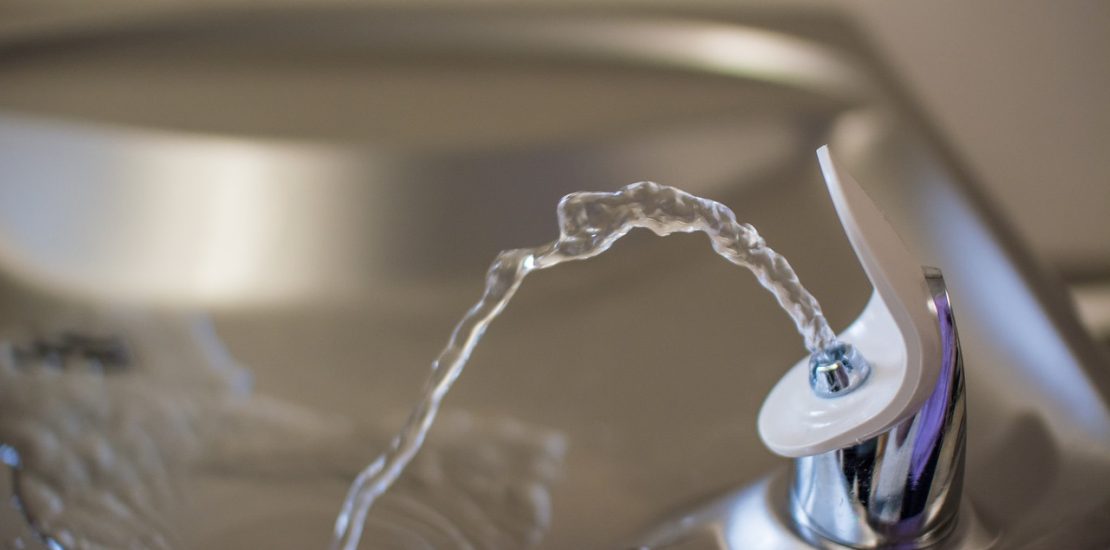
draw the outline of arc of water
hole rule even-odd
[[[389,448],[365,468],[352,483],[335,524],[332,550],[357,550],[366,515],[376,499],[392,485],[419,450],[445,396],[461,372],[489,324],[502,312],[528,273],[569,261],[584,260],[601,254],[634,228],[647,228],[662,237],[677,232],[705,232],[715,252],[733,264],[748,268],[793,320],[811,354],[829,347],[837,340],[822,313],[818,302],[802,285],[787,260],[767,245],[752,225],[738,223],[733,212],[723,204],[686,193],[678,189],[649,182],[627,185],[616,192],[584,192],[569,194],[560,201],[557,211],[560,233],[557,240],[539,247],[502,251],[489,268],[482,297],[456,325],[445,348],[434,362],[424,392],[403,428],[391,442]]]

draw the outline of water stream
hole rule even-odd
[[[434,364],[422,398],[383,454],[362,469],[365,445],[382,439],[353,425],[252,391],[249,374],[227,353],[208,320],[118,313],[109,318],[87,320],[94,333],[126,335],[126,353],[117,353],[113,339],[83,337],[81,332],[46,330],[61,337],[39,338],[17,333],[0,337],[0,442],[19,455],[14,483],[26,519],[45,542],[61,549],[206,547],[196,530],[177,525],[198,480],[256,479],[251,507],[261,507],[273,479],[347,480],[357,472],[334,526],[333,550],[356,550],[363,533],[381,545],[391,540],[418,541],[424,547],[526,547],[538,543],[552,521],[547,487],[562,463],[562,435],[503,421],[441,419],[431,445],[417,457],[445,397],[491,321],[504,309],[529,272],[599,255],[634,228],[646,228],[661,236],[679,232],[704,232],[718,255],[753,272],[793,320],[811,353],[829,349],[836,341],[815,299],[802,287],[787,261],[767,246],[752,226],[738,223],[728,207],[673,188],[641,182],[612,193],[574,193],[558,204],[559,239],[539,247],[501,252],[490,267],[483,296],[460,321]],[[260,524],[248,522],[230,534],[214,530],[212,536],[241,536],[268,548],[274,539],[251,539]],[[293,525],[279,537],[319,537]]]
[[[715,252],[733,264],[748,268],[763,287],[770,291],[794,322],[810,353],[818,353],[835,343],[835,336],[823,316],[817,300],[803,287],[786,259],[770,248],[751,225],[738,223],[733,212],[723,204],[695,196],[677,189],[649,182],[639,182],[610,193],[576,193],[565,196],[558,205],[559,239],[537,247],[501,251],[488,270],[483,296],[456,325],[446,346],[432,364],[425,390],[409,418],[387,450],[362,470],[352,483],[335,523],[332,550],[357,550],[368,512],[375,502],[394,483],[421,448],[445,395],[462,371],[489,324],[503,311],[528,273],[571,261],[587,259],[601,254],[634,228],[647,228],[662,237],[674,233],[704,232]]]

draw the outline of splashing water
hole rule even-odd
[[[66,309],[17,326],[0,326],[0,476],[0,493],[0,548],[47,548],[53,550],[167,550],[210,547],[213,543],[249,548],[310,548],[299,530],[317,516],[314,508],[297,507],[298,517],[270,508],[280,524],[263,530],[249,520],[226,524],[221,517],[244,506],[263,511],[275,484],[311,480],[320,487],[354,476],[364,465],[364,447],[388,434],[377,425],[361,426],[253,390],[250,373],[229,354],[208,318],[138,311],[84,312]],[[560,472],[566,444],[562,433],[509,418],[457,412],[439,417],[431,440],[385,497],[379,500],[365,534],[386,548],[529,548],[546,534],[551,521],[550,485]],[[234,499],[223,493],[227,480],[235,480]],[[26,327],[46,325],[43,333]]]
[[[561,236],[556,241],[534,248],[516,249],[501,252],[489,268],[482,297],[455,326],[447,345],[432,364],[431,374],[421,398],[407,422],[386,451],[364,469],[352,483],[335,524],[332,550],[357,550],[368,511],[374,503],[397,479],[420,448],[435,417],[443,398],[459,375],[487,327],[506,306],[528,273],[552,267],[564,262],[587,259],[599,255],[634,228],[647,228],[662,237],[677,232],[705,232],[715,252],[732,263],[750,269],[762,286],[774,294],[780,305],[792,319],[811,354],[825,349],[836,342],[835,335],[828,325],[815,298],[802,286],[787,260],[769,247],[751,225],[738,223],[733,212],[723,204],[698,197],[677,189],[649,182],[641,182],[626,186],[613,193],[573,193],[560,200],[557,213]]]

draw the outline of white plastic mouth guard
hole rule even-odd
[[[880,434],[917,411],[933,390],[940,365],[940,340],[939,329],[921,264],[909,252],[882,213],[850,175],[839,169],[825,145],[816,152],[834,205],[851,244],[874,289],[873,295],[858,318],[839,335],[840,340],[856,347],[870,363],[871,375],[857,390],[836,397],[824,398],[816,395],[809,386],[809,361],[806,357],[793,366],[770,392],[760,411],[758,426],[763,443],[775,453],[789,457],[810,456],[849,446]]]

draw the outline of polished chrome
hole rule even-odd
[[[926,275],[941,332],[943,360],[935,389],[922,408],[888,431],[853,446],[822,454],[796,459],[791,493],[791,509],[799,530],[806,538],[819,545],[829,541],[857,548],[922,548],[933,545],[948,535],[955,525],[961,500],[966,427],[966,411],[963,370],[958,337],[946,289],[939,270],[927,269]]]
[[[865,357],[853,346],[846,343],[838,342],[832,346],[813,354],[810,359],[810,373],[809,380],[811,388],[820,397],[831,398],[847,394],[859,388],[867,379],[871,371],[870,366]]]

